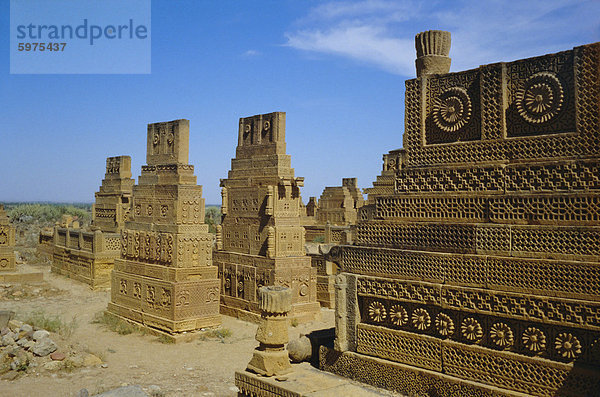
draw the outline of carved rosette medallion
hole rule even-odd
[[[265,121],[263,127],[264,130],[267,131],[270,129],[270,123],[269,121]]]
[[[512,330],[507,324],[503,323],[495,323],[490,330],[490,338],[493,343],[497,346],[501,348],[506,348],[512,346],[514,343],[514,335]]]
[[[523,88],[517,92],[516,103],[516,107],[519,114],[523,119],[530,123],[538,124],[548,122],[560,112],[564,101],[564,90],[559,80],[554,74],[547,72],[540,72],[530,77],[524,84]]]
[[[435,320],[435,325],[436,329],[440,335],[445,336],[449,336],[453,334],[455,329],[454,323],[450,316],[444,313],[439,313]]]
[[[0,259],[0,268],[7,268],[9,264],[9,261],[8,260],[3,258],[4,259]]]
[[[381,322],[385,319],[387,314],[384,306],[382,303],[375,301],[370,304],[368,308],[368,312],[369,318],[373,321],[377,322]]]
[[[408,322],[408,314],[405,308],[400,305],[393,305],[390,309],[390,319],[393,324],[397,326],[403,326],[407,324]]]
[[[456,132],[466,125],[470,121],[472,114],[472,104],[466,89],[459,87],[453,87],[440,94],[435,100],[433,106],[433,120],[437,127],[446,132]]]
[[[569,333],[561,333],[556,337],[555,344],[555,348],[558,354],[564,358],[573,359],[577,357],[581,352],[581,344],[577,337]]]
[[[417,308],[419,309],[414,310],[411,317],[412,323],[415,328],[421,331],[423,331],[429,328],[431,324],[431,318],[429,314],[426,309],[421,308]]]
[[[538,353],[542,351],[546,348],[546,337],[544,333],[540,329],[533,327],[529,327],[523,332],[522,338],[523,344],[527,350],[534,353]]]
[[[476,319],[470,317],[463,320],[461,324],[461,332],[464,338],[470,341],[474,342],[480,340],[483,336],[483,330],[480,324]]]

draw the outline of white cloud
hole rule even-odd
[[[414,59],[406,57],[398,57],[398,54],[414,52],[414,40],[406,40],[387,37],[378,27],[368,26],[356,26],[354,27],[340,27],[325,32],[319,30],[301,31],[287,37],[289,46],[303,50],[326,53],[330,53],[348,57],[364,62],[373,64],[393,73],[402,74],[408,74],[414,66]]]
[[[449,30],[452,34],[452,46],[450,55],[453,59],[452,70],[462,70],[493,62],[506,61],[549,53],[598,40],[600,33],[600,1],[542,0],[520,2],[493,0],[484,1],[470,0],[446,2],[417,2],[411,1],[364,0],[352,2],[333,2],[325,3],[311,9],[306,16],[298,20],[294,31],[286,33],[287,45],[300,50],[316,53],[331,54],[370,64],[390,72],[407,76],[414,76],[414,35],[422,30],[435,29]]]
[[[242,56],[247,57],[255,57],[260,55],[261,54],[259,51],[250,49],[246,51],[242,54]]]

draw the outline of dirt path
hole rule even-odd
[[[224,339],[199,340],[175,345],[162,343],[154,336],[137,334],[121,335],[106,329],[103,325],[92,323],[94,316],[105,309],[109,300],[109,291],[92,291],[84,284],[49,273],[49,266],[33,266],[45,272],[45,291],[52,288],[62,290],[48,295],[25,296],[17,300],[0,297],[0,308],[13,310],[22,317],[33,310],[40,309],[51,315],[57,314],[69,322],[75,315],[77,327],[69,338],[59,342],[59,350],[83,349],[103,359],[106,368],[99,366],[75,369],[71,372],[64,370],[53,372],[33,368],[27,373],[12,381],[0,381],[0,395],[29,397],[42,396],[71,396],[81,389],[86,387],[91,395],[127,384],[137,384],[147,390],[150,385],[158,385],[166,396],[237,396],[237,390],[234,384],[234,372],[245,368],[257,343],[254,339],[256,325],[224,316],[222,327],[231,331],[231,336]],[[322,321],[290,328],[290,337],[316,329],[333,327],[333,310],[322,309]]]

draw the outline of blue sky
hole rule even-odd
[[[472,68],[482,64],[526,58],[567,49],[600,40],[600,1],[391,1],[375,0],[353,1],[240,1],[152,0],[152,73],[144,75],[9,75],[9,0],[0,0],[0,116],[0,151],[3,171],[0,175],[0,201],[34,201],[91,202],[104,174],[106,156],[132,155],[132,172],[136,179],[145,160],[146,124],[182,118],[190,119],[190,160],[208,203],[220,203],[219,179],[226,177],[236,150],[238,118],[273,111],[287,111],[287,151],[298,176],[306,177],[302,197],[319,196],[325,186],[341,185],[341,177],[357,177],[360,188],[369,187],[381,170],[381,154],[402,146],[404,111],[404,80],[414,77],[414,34],[429,29],[449,30],[452,34],[452,72]]]

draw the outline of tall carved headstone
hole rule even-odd
[[[94,226],[105,232],[118,232],[124,225],[130,212],[132,191],[135,182],[131,177],[131,156],[118,156],[106,158],[106,173],[101,185],[99,191],[95,193],[95,204],[93,207],[93,217],[92,222]]]
[[[342,246],[338,258],[342,272],[337,278],[336,334],[335,351],[322,349],[321,367],[359,380],[412,395],[466,396],[525,395],[554,396],[592,396],[600,391],[600,87],[600,42],[559,53],[507,63],[488,64],[473,70],[440,74],[420,73],[418,78],[406,81],[406,116],[402,165],[394,170],[393,193],[374,192],[372,211],[365,211],[357,226],[354,246]]]
[[[292,291],[292,306],[290,317],[301,321],[313,319],[319,311],[319,305],[316,301],[316,270],[311,268],[310,261],[304,250],[304,229],[299,222],[300,189],[304,179],[295,177],[291,164],[291,157],[285,153],[285,113],[277,112],[240,119],[237,150],[228,178],[221,181],[223,199],[222,204],[223,221],[217,230],[217,250],[214,255],[215,262],[218,266],[222,282],[221,309],[222,313],[258,320],[260,312],[257,290],[262,286],[274,285],[289,287]]]
[[[363,196],[360,190],[357,186],[357,182],[356,178],[342,178],[342,186],[326,187],[323,191],[319,200],[318,207],[316,211],[317,223],[322,224],[329,223],[333,225],[344,226],[355,224],[357,220],[357,213],[359,208],[363,206],[364,202]]]
[[[108,312],[148,327],[174,334],[220,324],[219,305],[219,284],[216,267],[212,265],[212,253],[213,237],[208,231],[208,225],[204,223],[205,206],[201,186],[197,185],[193,166],[188,164],[189,120],[176,120],[169,122],[149,124],[147,136],[147,165],[142,167],[142,173],[133,189],[132,211],[121,234],[121,258],[116,260],[111,280],[111,301],[108,306]]]
[[[15,246],[15,229],[7,215],[2,204],[0,204],[0,271],[12,271],[16,270],[16,262],[14,250]]]
[[[92,230],[82,230],[70,215],[64,215],[51,234],[44,230],[40,231],[38,251],[52,257],[51,271],[88,284],[94,289],[105,289],[110,287],[110,275],[113,268],[115,259],[120,256],[120,233],[130,212],[132,191],[134,181],[131,177],[131,159],[128,155],[106,158],[106,173],[98,192],[95,193],[95,203],[92,209]]]

